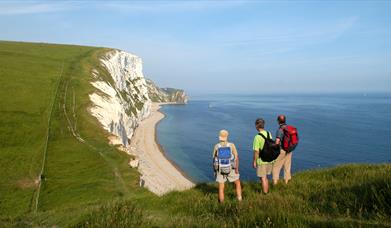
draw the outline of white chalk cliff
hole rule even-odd
[[[94,93],[90,94],[90,99],[94,105],[90,109],[91,114],[96,117],[103,126],[103,128],[118,138],[112,137],[110,139],[113,144],[121,144],[125,147],[129,146],[129,141],[132,137],[133,133],[139,122],[149,116],[152,102],[171,102],[185,104],[188,100],[187,96],[183,90],[173,89],[170,88],[162,89],[158,87],[150,80],[146,80],[142,71],[142,61],[140,57],[120,50],[112,50],[105,55],[101,62],[103,69],[98,70],[96,69],[92,72],[94,79],[91,84],[97,89]]]
[[[151,101],[149,97],[145,79],[142,72],[142,60],[138,56],[118,50],[113,50],[106,55],[101,61],[102,65],[107,72],[101,72],[94,70],[93,75],[95,80],[91,83],[97,90],[89,96],[93,104],[90,110],[91,114],[96,117],[103,126],[104,129],[118,138],[111,138],[113,144],[121,144],[125,147],[129,145],[129,141],[133,135],[134,130],[140,121],[147,117],[150,113],[151,105]]]
[[[163,118],[163,114],[157,112],[156,105],[152,106],[152,102],[171,102],[183,104],[187,102],[187,96],[183,90],[171,89],[162,89],[158,87],[151,81],[145,79],[142,70],[142,60],[138,56],[118,50],[112,50],[105,55],[101,60],[101,65],[92,71],[93,80],[90,83],[95,87],[95,91],[89,95],[92,105],[89,110],[92,115],[96,117],[105,130],[109,133],[109,139],[111,144],[118,145],[120,149],[136,157],[138,159],[128,163],[133,167],[137,167],[141,175],[140,180],[140,185],[146,187],[157,195],[161,195],[174,190],[183,190],[192,187],[193,183],[187,179],[161,154],[157,144],[154,142],[155,122]],[[134,132],[140,123],[136,137],[134,137]],[[144,146],[146,140],[150,143]],[[152,118],[147,118],[150,114]],[[132,144],[129,143],[132,138]]]

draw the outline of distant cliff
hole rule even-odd
[[[138,126],[139,122],[149,116],[152,102],[169,102],[186,103],[188,98],[183,90],[171,89],[162,89],[158,87],[150,80],[145,80],[142,70],[142,61],[140,57],[120,50],[112,50],[105,55],[101,60],[101,66],[93,70],[92,75],[93,79],[91,83],[96,89],[90,96],[93,105],[90,109],[90,113],[98,119],[105,129],[115,137],[109,137],[112,144],[121,144],[125,147],[129,145],[129,140],[133,137],[134,129]]]
[[[148,89],[148,94],[150,98],[153,102],[173,102],[181,104],[186,104],[188,101],[188,97],[185,92],[186,91],[178,89],[170,88],[160,88],[154,84],[153,80],[146,79],[146,81]]]

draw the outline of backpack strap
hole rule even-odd
[[[228,141],[226,147],[229,147],[231,153],[231,157],[234,156],[233,151],[231,145],[231,143],[228,143]]]
[[[214,157],[218,157],[218,151],[220,147],[221,149],[221,146],[219,142],[216,146],[217,146],[217,149],[215,151]]]
[[[231,147],[231,144],[227,142],[226,146],[223,147]],[[222,148],[223,146],[222,147],[221,143],[219,143],[217,144],[218,148]]]
[[[286,124],[280,126],[280,131],[281,129],[284,135],[287,131],[287,129],[286,129],[288,125]]]
[[[265,140],[268,139],[270,139],[270,134],[267,130],[267,136],[266,138],[263,134],[259,133],[257,134],[260,136]]]
[[[265,140],[266,140],[266,138],[263,134],[259,133],[257,134],[260,136]]]

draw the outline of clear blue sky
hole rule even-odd
[[[192,94],[205,93],[254,93],[288,91],[295,92],[355,92],[391,91],[391,1],[183,1],[115,1],[52,1],[0,1],[0,40],[7,40],[50,42],[112,47],[134,53],[143,58],[145,75],[155,81],[160,85],[184,88]]]

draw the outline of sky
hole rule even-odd
[[[75,44],[117,48],[138,55],[143,59],[145,76],[155,81],[159,86],[181,88],[192,94],[203,94],[226,93],[234,94],[253,93],[291,93],[355,92],[366,93],[391,91],[391,1],[241,1],[0,1],[0,40],[24,41]]]

